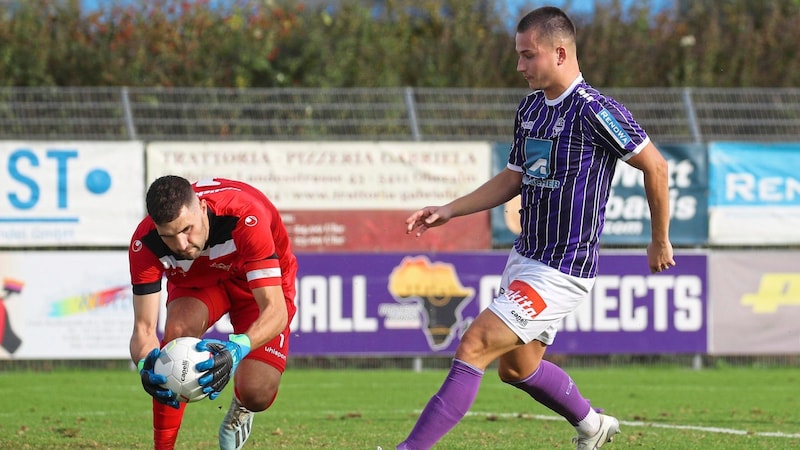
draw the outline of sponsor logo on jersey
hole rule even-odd
[[[560,181],[551,179],[545,180],[534,178],[530,179],[526,179],[524,184],[545,188],[552,189],[556,189],[560,187]]]
[[[533,186],[550,189],[556,189],[560,187],[560,181],[555,179],[547,178],[551,175],[550,160],[552,141],[543,139],[527,138],[525,145],[525,152],[526,160],[523,165],[523,184]]]
[[[525,141],[525,161],[523,165],[526,177],[538,178],[542,179],[547,178],[550,174],[550,161],[553,143],[549,140],[534,138],[527,138]]]
[[[230,270],[232,266],[231,264],[227,264],[216,262],[209,265],[211,266],[209,267],[219,269],[224,271],[228,271]]]
[[[631,138],[608,110],[604,108],[596,114],[596,116],[609,133],[610,133],[620,146],[620,147],[624,147],[631,142]]]
[[[512,309],[511,314],[522,327],[526,327],[529,321],[529,320],[521,316],[517,311],[513,310]]]
[[[265,352],[272,354],[283,360],[287,359],[286,355],[271,347],[264,347]]]
[[[141,241],[137,239],[137,240],[134,241],[131,246],[131,250],[134,252],[140,252],[143,247],[143,245]]]
[[[504,294],[511,301],[520,306],[521,310],[522,319],[532,320],[543,311],[547,305],[543,299],[536,290],[526,283],[519,280],[513,280]],[[521,319],[514,314],[518,321]]]
[[[244,223],[246,226],[250,226],[250,227],[254,226],[258,223],[258,219],[254,216],[250,215],[245,218]]]

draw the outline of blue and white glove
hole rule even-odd
[[[155,348],[144,358],[138,362],[137,366],[139,370],[141,381],[145,391],[153,397],[156,401],[174,408],[178,409],[179,405],[176,394],[172,391],[162,386],[167,380],[165,376],[153,372],[154,364],[160,353],[159,349]]]
[[[203,339],[195,346],[199,351],[211,351],[213,357],[196,365],[197,370],[207,372],[197,380],[203,388],[203,392],[209,394],[209,398],[213,400],[218,396],[230,380],[234,373],[240,361],[250,352],[251,342],[247,334],[231,334],[227,342],[214,339]]]

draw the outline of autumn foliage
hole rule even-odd
[[[341,0],[333,3],[315,0],[149,0],[101,2],[100,10],[83,11],[80,0],[32,0],[0,3],[0,83],[5,86],[67,86],[264,87],[523,87],[516,69],[512,29],[523,11],[508,11],[492,0]],[[662,87],[675,86],[726,87],[749,86],[780,87],[800,85],[800,60],[793,36],[800,27],[800,7],[796,1],[724,0],[676,1],[672,7],[653,7],[650,2],[623,2],[619,0],[597,0],[593,14],[573,14],[579,30],[579,57],[585,77],[598,87]]]

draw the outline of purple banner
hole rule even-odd
[[[382,253],[322,254],[298,254],[297,314],[292,324],[291,354],[298,356],[354,355],[448,355],[453,353],[464,330],[497,293],[500,277],[507,255],[507,252],[398,254]],[[575,354],[637,353],[693,353],[706,351],[707,258],[705,254],[691,253],[676,255],[678,266],[661,275],[650,275],[643,250],[635,253],[607,253],[601,257],[601,272],[590,298],[575,314],[564,321],[551,352]]]
[[[565,320],[550,351],[556,353],[589,354],[622,353],[642,354],[663,353],[703,353],[707,351],[707,255],[699,253],[679,254],[675,256],[677,266],[661,274],[650,274],[644,251],[633,254],[605,253],[600,258],[600,271],[590,297],[573,315]]]

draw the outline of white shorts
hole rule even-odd
[[[512,250],[502,276],[500,294],[489,304],[488,309],[501,318],[512,331],[526,344],[536,339],[547,345],[552,345],[562,319],[570,314],[586,299],[594,284],[595,278],[580,278],[569,275],[538,261],[527,258]]]

